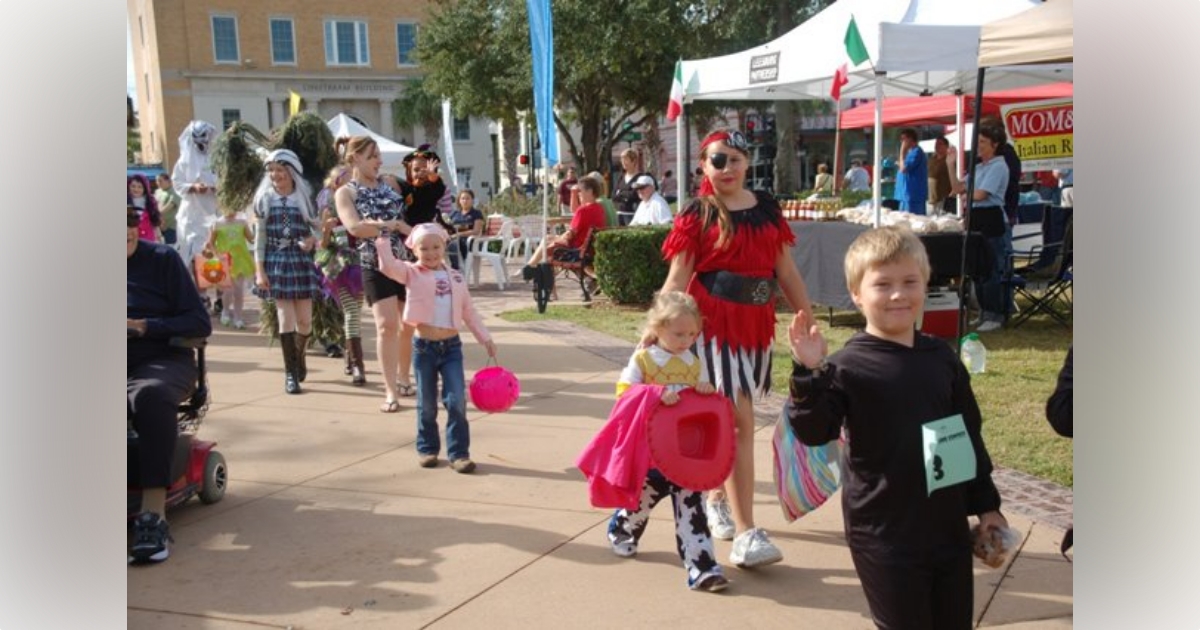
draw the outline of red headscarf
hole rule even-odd
[[[711,133],[701,142],[700,153],[702,157],[707,146],[718,141],[723,141],[730,147],[748,156],[748,147],[746,139],[739,131],[726,129]],[[713,195],[715,190],[708,176],[703,175],[698,191],[698,197]]]

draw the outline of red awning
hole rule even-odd
[[[940,95],[927,97],[897,97],[884,99],[883,126],[931,124],[954,124],[958,97],[951,95]],[[983,114],[999,115],[999,105],[1012,103],[1073,96],[1073,83],[1062,82],[993,92],[984,94]],[[856,129],[873,127],[875,123],[875,105],[873,101],[842,111],[840,129]],[[975,95],[970,95],[965,98],[967,110],[963,117],[969,119]]]

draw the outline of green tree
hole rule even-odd
[[[127,163],[132,164],[136,162],[141,150],[141,138],[138,129],[127,129]]]
[[[401,97],[395,100],[393,104],[393,123],[398,128],[422,128],[427,138],[438,138],[442,120],[441,104],[442,98],[427,91],[424,78],[417,78],[408,81]]]
[[[675,61],[691,50],[692,31],[686,24],[693,19],[691,4],[682,0],[633,0],[615,3],[598,3],[585,0],[554,0],[552,7],[554,26],[556,108],[555,123],[566,142],[562,152],[585,170],[608,171],[608,156],[626,121],[636,128],[665,111]],[[532,70],[526,6],[522,0],[438,0],[418,43],[417,58],[426,69],[426,90],[450,97],[459,112],[503,121],[506,129],[516,124],[516,112],[532,110]],[[579,138],[570,134],[571,124],[579,127]]]
[[[832,0],[773,0],[732,3],[721,0],[706,0],[697,6],[697,11],[704,15],[701,28],[703,41],[717,42],[707,55],[730,54],[760,45],[783,35],[832,4]],[[708,129],[719,110],[733,108],[739,112],[739,122],[744,118],[743,113],[750,109],[765,112],[773,108],[775,115],[776,152],[774,179],[776,191],[790,191],[801,188],[795,180],[798,171],[793,150],[796,142],[795,124],[800,117],[828,112],[831,104],[824,99],[808,100],[713,102],[705,105],[695,104],[690,107],[689,117],[702,119],[695,125],[699,129]]]

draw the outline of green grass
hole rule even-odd
[[[987,349],[987,373],[972,376],[972,385],[984,417],[984,437],[994,463],[1073,488],[1073,442],[1059,436],[1048,426],[1044,412],[1045,402],[1055,386],[1057,376],[1073,334],[1044,316],[1036,316],[1020,327],[979,334]],[[644,323],[644,309],[618,306],[598,301],[589,306],[556,305],[549,315],[538,314],[534,308],[505,312],[500,317],[515,322],[543,320],[551,316],[631,342],[637,342]],[[828,323],[828,310],[817,309],[818,320],[832,352],[840,348],[854,331],[863,326],[862,316],[854,312],[835,311],[833,328]],[[791,360],[783,342],[791,313],[780,312],[773,365],[772,390],[786,393],[786,380],[790,374]]]

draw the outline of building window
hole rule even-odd
[[[272,57],[273,63],[277,65],[295,65],[296,59],[293,23],[290,18],[271,18],[270,23],[270,30]]]
[[[144,48],[146,42],[144,26],[144,20],[143,16],[139,15],[138,19],[140,42]]]
[[[454,118],[453,123],[453,140],[458,141],[470,141],[470,123],[469,118]]]
[[[459,190],[472,188],[472,169],[468,167],[466,168],[457,168],[456,171]]]
[[[413,55],[415,50],[417,41],[417,25],[412,23],[399,23],[397,26],[397,39],[398,61],[398,65],[417,65]]]
[[[150,82],[148,73],[144,73],[145,93],[148,104],[152,99],[152,94]]]
[[[215,61],[219,63],[240,63],[236,18],[228,16],[212,16],[212,30]]]
[[[222,129],[227,129],[232,125],[241,120],[241,116],[240,109],[222,109]]]
[[[326,61],[327,65],[360,66],[369,66],[370,62],[366,21],[345,21],[329,20],[324,23]]]

